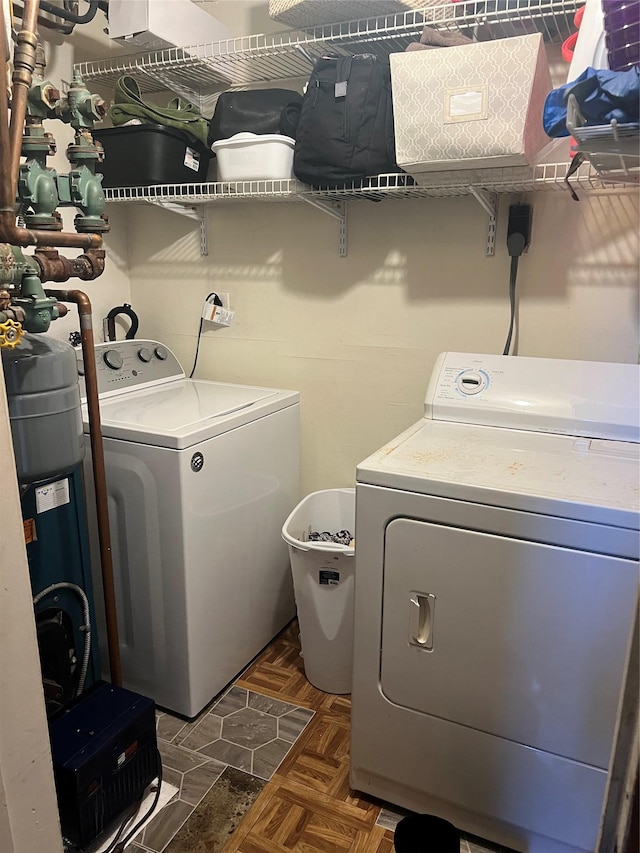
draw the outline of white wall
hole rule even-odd
[[[165,340],[189,370],[193,362],[202,301],[209,291],[229,292],[236,319],[229,329],[204,328],[197,370],[197,377],[300,389],[302,397],[303,492],[353,483],[356,463],[418,418],[435,355],[444,350],[502,353],[509,321],[508,283],[509,259],[505,248],[506,218],[510,197],[501,198],[496,256],[485,258],[487,216],[473,198],[366,201],[349,201],[348,257],[339,258],[336,221],[303,204],[259,204],[227,203],[208,209],[209,257],[201,259],[196,223],[165,211],[141,207],[130,219],[130,272],[133,304],[141,319],[141,335]],[[531,248],[519,261],[519,355],[634,362],[638,355],[638,205],[636,195],[601,195],[574,203],[564,192],[532,193],[533,225]]]

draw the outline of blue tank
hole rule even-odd
[[[21,501],[26,543],[46,706],[49,716],[64,707],[74,698],[100,679],[100,669],[89,552],[82,470],[79,466],[70,472],[57,478],[23,487]]]

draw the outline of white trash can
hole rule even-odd
[[[354,534],[355,522],[355,488],[345,488],[313,492],[301,501],[288,517],[282,528],[283,539],[288,542],[305,672],[309,682],[322,691],[335,694],[351,693],[352,676],[355,542],[348,546],[330,542],[307,541],[309,532],[328,532],[332,534],[347,530]]]

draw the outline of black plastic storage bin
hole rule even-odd
[[[155,184],[180,184],[206,181],[209,164],[213,154],[208,148],[181,131],[160,124],[146,124],[94,129],[93,137],[102,144],[105,153],[104,162],[96,168],[103,174],[103,187],[110,188],[114,187],[145,186]]]

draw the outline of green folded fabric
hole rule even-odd
[[[123,76],[117,82],[114,101],[109,111],[109,116],[114,126],[119,126],[135,118],[148,122],[172,127],[189,135],[206,147],[209,128],[209,119],[205,118],[194,104],[179,98],[172,99],[167,107],[163,108],[142,99],[138,83],[133,77]]]

